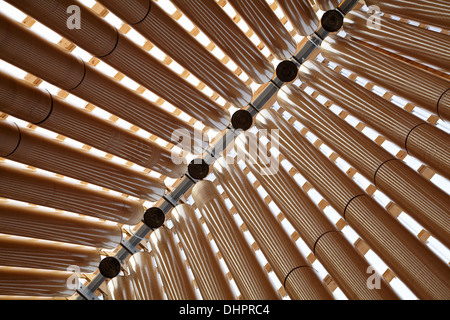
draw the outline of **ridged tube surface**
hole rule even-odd
[[[311,266],[298,250],[293,240],[288,236],[279,222],[258,194],[252,185],[237,165],[233,163],[228,163],[222,158],[215,163],[213,171],[233,204],[272,267],[274,272],[284,286],[287,292],[292,299],[333,299],[332,295],[320,280]]]
[[[2,253],[0,257],[0,265],[14,267],[22,267],[40,269],[46,269],[66,271],[69,266],[75,265],[80,268],[80,272],[89,273],[96,271],[100,260],[100,255],[97,249],[90,247],[83,247],[71,244],[48,241],[8,235],[0,235],[0,250]]]
[[[0,71],[0,110],[8,114],[71,138],[101,150],[123,158],[142,166],[154,170],[172,178],[178,178],[186,171],[186,164],[175,164],[172,160],[171,152],[150,139],[146,139],[129,130],[124,129],[109,121],[100,118],[85,109],[75,107],[56,96],[52,96],[46,91],[32,85],[24,80],[13,77]]]
[[[143,199],[153,201],[158,200],[164,193],[164,184],[161,179],[151,177],[144,173],[123,166],[110,161],[105,158],[101,158],[93,155],[83,149],[79,149],[69,146],[58,140],[48,138],[27,128],[14,127],[15,123],[10,121],[0,120],[0,141],[15,142],[16,146],[12,152],[8,143],[4,149],[2,144],[0,147],[0,157],[6,158],[83,181],[94,184]]]
[[[120,223],[132,225],[138,223],[144,212],[142,205],[137,201],[109,194],[105,192],[78,185],[59,179],[55,178],[27,169],[20,169],[14,166],[3,163],[0,166],[0,196],[7,198],[41,205],[108,220]]]
[[[189,115],[195,119],[200,121],[205,125],[220,130],[224,130],[230,121],[229,112],[167,67],[156,61],[156,59],[129,40],[123,35],[119,33],[119,38],[117,48],[108,56],[102,59],[106,62],[122,70],[136,81],[143,84],[147,88]],[[126,65],[127,69],[122,69],[121,65]]]
[[[276,0],[278,4],[299,35],[304,36],[310,35],[316,31],[319,26],[319,20],[311,5],[308,0]]]
[[[57,212],[51,209],[42,207],[31,207],[4,201],[0,201],[0,233],[33,238],[55,241],[95,247],[100,248],[111,249],[115,248],[122,238],[122,234],[120,228],[116,225],[109,222],[99,222],[87,217],[75,216],[71,213]]]
[[[52,111],[53,107],[53,101],[54,97],[46,90],[34,86],[30,83],[24,80],[12,76],[4,72],[0,71],[0,110],[6,113],[27,121],[34,124],[41,124],[48,118]]]
[[[424,124],[415,127],[409,134],[406,141],[406,150],[413,155],[421,153],[421,158],[424,162],[430,164],[433,169],[447,178],[450,179],[450,155],[448,152],[448,147],[450,144],[450,135],[441,130],[437,130],[434,126],[428,124]],[[428,152],[421,152],[425,149],[430,151]]]
[[[262,110],[256,119],[257,128],[270,130],[279,129],[280,151],[314,187],[346,220],[349,224],[390,267],[403,282],[421,299],[448,299],[450,292],[450,277],[447,266],[397,220],[386,212],[375,200],[370,197],[308,141],[305,137],[273,110]]]
[[[431,182],[424,178],[367,137],[361,134],[353,127],[298,87],[290,85],[284,91],[278,95],[278,103],[286,109],[323,141],[339,154],[369,180],[419,222],[437,238],[447,244],[450,237],[450,199],[448,195]],[[390,166],[395,164],[397,170],[391,170],[389,175],[379,173],[384,172],[384,166]]]
[[[222,130],[229,124],[229,116],[228,112],[155,58],[143,50],[105,21],[96,15],[90,10],[77,2],[72,0],[54,0],[48,1],[42,0],[24,1],[11,3],[63,35],[84,49],[100,58],[145,87],[190,115],[211,127]],[[67,29],[67,8],[71,5],[78,5],[84,23],[80,29]],[[139,9],[135,2],[131,3],[123,2],[124,5],[135,6],[134,11]],[[147,13],[149,9],[143,8],[143,13]],[[112,3],[112,0],[104,4]],[[172,36],[167,35],[166,39]]]
[[[335,226],[331,223],[325,215],[319,211],[317,207],[302,190],[295,181],[280,163],[274,164],[280,159],[275,159],[269,158],[267,147],[263,145],[259,144],[258,136],[249,132],[244,135],[238,136],[235,143],[239,155],[245,155],[244,161],[256,179],[267,192],[288,220],[299,233],[303,241],[312,249],[317,239],[324,233],[336,230]],[[273,165],[273,171],[271,171],[269,165]]]
[[[135,300],[136,298],[131,278],[127,276],[116,276],[108,281],[107,287],[108,289],[108,295],[107,300]]]
[[[355,196],[365,193],[336,166],[327,158],[320,156],[321,154],[314,146],[307,144],[302,135],[291,126],[273,111],[267,111],[263,110],[256,118],[256,124],[259,129],[267,129],[269,135],[274,130],[278,130],[279,135],[280,151],[300,172],[327,200],[339,213],[343,215],[349,200]],[[305,148],[299,149],[299,143]],[[315,160],[309,163],[310,158]]]
[[[318,5],[321,10],[326,11],[334,9],[337,7],[338,7],[341,2],[340,0],[315,0],[316,4]]]
[[[71,272],[48,270],[8,267],[0,267],[0,295],[29,296],[40,296],[67,297],[72,295],[75,293],[75,289],[69,289],[67,286],[67,280],[75,274]]]
[[[229,0],[228,2],[238,13],[278,60],[285,60],[291,58],[296,52],[297,44],[265,0],[242,1],[240,0]]]
[[[135,29],[141,33],[154,44],[209,87],[235,106],[241,108],[247,105],[250,101],[252,96],[252,90],[219,60],[210,53],[201,43],[196,40],[154,2],[150,3],[146,0],[139,1],[143,4],[136,6],[136,1],[109,0],[107,1],[100,1],[109,9],[118,16],[132,25]],[[138,23],[132,24],[137,9],[141,9],[140,13],[146,17]],[[144,7],[144,2],[148,2],[149,8]]]
[[[450,104],[450,88],[449,88],[442,94],[438,103],[438,113],[439,117],[448,121],[450,121],[450,108],[448,107]]]
[[[279,93],[278,98],[278,103],[298,120],[338,153],[342,156],[354,166],[373,183],[376,171],[383,162],[396,158],[367,137],[361,134],[349,124],[345,122],[330,110],[323,106],[316,100],[302,90],[289,84],[284,91]]]
[[[252,156],[248,152],[245,162],[261,185],[267,192],[308,246],[330,274],[347,297],[352,300],[358,299],[397,299],[396,295],[384,280],[380,280],[380,289],[372,290],[367,287],[367,271],[369,264],[355,249],[308,197],[284,168],[280,165],[277,171],[272,174],[264,174],[264,167],[258,163],[270,163],[264,146],[258,146],[259,154]],[[257,136],[246,139],[241,134],[236,142],[239,152],[251,149],[251,142]]]
[[[359,10],[354,10],[345,16],[344,25],[344,31],[350,35],[375,44],[384,48],[395,50],[403,55],[421,60],[427,64],[431,64],[448,71],[450,70],[450,54],[448,50],[450,46],[450,37],[444,34],[418,27],[399,21],[380,16],[379,18],[380,28],[373,28],[369,23],[371,15]]]
[[[274,69],[272,65],[218,4],[214,0],[198,1],[174,0],[172,2],[203,32],[254,81],[260,84],[267,82],[273,77]]]
[[[176,244],[171,230],[164,227],[161,227],[153,232],[150,237],[150,243],[152,248],[152,252],[156,260],[159,272],[164,286],[164,290],[169,300],[196,300],[196,295],[192,284],[189,278],[184,262],[183,262],[177,245]]]
[[[444,117],[450,108],[449,101],[440,99],[450,87],[450,81],[432,74],[432,73],[422,70],[407,63],[383,54],[373,49],[363,45],[355,40],[345,39],[338,36],[330,36],[322,43],[321,50],[322,55],[328,59],[339,64],[357,74],[366,78],[371,81],[425,109],[438,115],[444,120],[450,120]]]
[[[179,237],[202,296],[203,300],[234,300],[235,298],[228,281],[222,271],[218,261],[200,224],[192,207],[186,204],[181,204],[173,209],[171,215],[171,221],[173,222]]]
[[[450,296],[450,278],[449,267],[436,256],[422,243],[411,233],[404,228],[395,218],[387,213],[377,204],[375,200],[368,196],[362,196],[356,198],[350,202],[346,212],[346,219],[353,228],[359,233],[375,252],[379,255],[382,260],[386,262],[395,273],[411,290],[419,299],[428,299],[435,300],[439,299],[448,300]],[[362,232],[358,230],[371,230],[371,232]]]
[[[418,176],[417,172],[406,166],[401,160],[393,160],[385,163],[376,171],[375,182],[377,187],[388,195],[393,199],[407,212],[438,239],[448,247],[450,247],[450,196],[430,182]]]
[[[29,29],[1,13],[0,18],[0,58],[45,80],[49,79],[54,84],[64,90],[70,90],[76,88],[83,80],[85,72],[85,64],[81,59],[65,51],[60,47],[40,37]]]
[[[335,71],[316,61],[309,60],[302,65],[299,72],[300,79],[307,85],[312,87],[332,101],[344,108],[359,119],[398,145],[412,155],[431,166],[446,177],[450,177],[450,157],[447,151],[449,139],[449,135],[381,97]]]
[[[184,130],[191,134],[192,144],[200,135],[194,135],[195,130],[191,125],[179,119],[142,96],[127,88],[111,78],[98,71],[93,67],[53,44],[40,37],[20,24],[0,14],[0,58],[39,77],[48,82],[78,96],[83,99],[120,117],[170,142],[175,130]],[[139,49],[145,57],[144,60],[150,57],[147,53]],[[122,55],[121,58],[128,59]],[[118,51],[117,47],[114,52]]]
[[[436,26],[450,31],[450,17],[448,14],[448,0],[390,0],[365,0],[367,6],[376,5],[383,13],[387,13],[402,17],[425,24],[432,26]]]
[[[153,261],[150,253],[146,252],[138,252],[130,257],[128,263],[131,280],[135,291],[135,295],[137,300],[163,300],[163,293],[157,279],[156,267]]]
[[[196,204],[200,211],[229,269],[244,300],[278,300],[279,297],[262,267],[259,263],[253,251],[248,244],[232,216],[228,210],[222,197],[213,183],[207,180],[204,180],[197,183],[192,190],[192,195]]]
[[[333,270],[333,279],[337,282],[339,287],[346,295],[349,300],[398,300],[399,298],[393,290],[387,283],[382,276],[378,274],[379,278],[379,287],[371,289],[367,284],[369,278],[373,273],[369,267],[369,263],[356,251],[354,246],[348,241],[342,232],[328,232],[318,239],[315,248],[314,254],[327,270]]]
[[[87,46],[93,48],[92,53],[95,56],[100,58],[109,54],[115,49],[117,38],[117,31],[113,25],[106,23],[102,24],[102,28],[98,27],[100,18],[92,12],[87,12],[82,4],[72,0],[25,0],[17,1],[5,0],[7,2],[46,25],[56,32],[69,39],[66,35],[70,34],[72,38],[77,38],[79,46],[83,48]],[[76,5],[80,11],[81,22],[80,23],[81,28],[69,28],[70,16],[68,10],[71,5]],[[89,31],[95,30],[94,33]]]

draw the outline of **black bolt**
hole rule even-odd
[[[294,62],[287,60],[283,60],[285,61],[280,62],[277,67],[276,70],[276,74],[277,78],[284,82],[290,82],[294,80],[297,76],[298,72],[298,68],[296,64]]]
[[[241,110],[236,111],[232,116],[231,121],[232,126],[236,129],[240,129],[244,131],[248,130],[252,125],[253,123],[253,118],[251,114],[246,110],[241,109]]]
[[[209,172],[209,167],[207,163],[202,159],[195,159],[191,161],[191,162],[188,166],[188,172],[191,177],[198,180],[201,180],[207,176]]]
[[[144,215],[144,222],[147,226],[151,228],[156,229],[163,225],[165,220],[165,216],[163,211],[160,208],[154,207],[147,209]]]
[[[106,257],[100,262],[99,266],[99,270],[102,275],[107,278],[113,278],[117,276],[120,272],[121,268],[121,264],[117,258],[113,257]]]
[[[321,22],[322,26],[326,31],[331,32],[335,32],[339,30],[342,27],[343,23],[343,17],[341,13],[340,13],[336,10],[330,10],[326,12],[322,15]]]

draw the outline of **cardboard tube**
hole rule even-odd
[[[427,180],[365,136],[361,134],[354,128],[299,88],[289,85],[286,90],[278,95],[278,102],[321,139],[338,153],[368,179],[418,221],[436,237],[446,244],[450,238],[450,199],[447,194],[431,182]],[[386,167],[394,166],[397,169],[386,172]]]
[[[429,72],[422,70],[407,63],[393,58],[373,49],[363,45],[355,40],[345,39],[338,36],[330,36],[322,43],[321,50],[322,55],[328,59],[337,63],[363,77],[410,101],[418,106],[440,115],[443,120],[448,120],[443,116],[449,113],[450,104],[446,100],[441,98],[450,87],[450,81],[439,77]]]
[[[265,0],[242,1],[238,0],[229,0],[228,2],[245,21],[278,60],[285,60],[290,58],[296,53],[297,45],[289,33],[273,11]]]
[[[12,20],[0,13],[0,58],[39,77],[48,82],[80,97],[158,136],[165,140],[170,142],[175,131],[182,130],[190,134],[191,145],[207,146],[207,142],[201,142],[202,135],[195,132],[193,126],[181,120],[145,98],[122,85],[113,79],[104,75],[89,64],[85,63],[56,45],[49,42]],[[150,59],[149,55],[137,46],[133,44],[144,57],[143,60]],[[164,75],[165,71],[159,70],[156,74]],[[142,68],[142,64],[132,61]],[[177,94],[183,91],[178,90]]]
[[[339,5],[341,1],[339,0],[315,0],[316,4],[318,5],[321,10],[326,11],[334,9],[339,6]]]
[[[261,185],[267,192],[314,254],[329,272],[340,288],[350,300],[365,299],[369,300],[380,299],[399,299],[394,292],[384,280],[380,278],[380,287],[376,290],[369,289],[367,285],[367,271],[369,264],[344,237],[302,190],[295,181],[281,165],[268,175],[267,166],[261,166],[260,163],[268,164],[267,150],[264,146],[258,145],[258,154],[250,153],[252,141],[258,141],[256,136],[249,137],[250,133],[246,133],[245,137],[241,134],[234,145],[238,147],[238,153],[247,151],[245,162]],[[305,272],[307,269],[300,269],[296,272]]]
[[[268,61],[250,40],[225,12],[214,0],[198,1],[172,0],[172,2],[201,30],[229,57],[255,82],[261,84],[267,82],[272,78],[274,71],[272,64]]]
[[[8,235],[0,235],[0,249],[2,253],[0,257],[0,266],[21,267],[41,269],[46,269],[67,271],[69,266],[76,266],[80,268],[80,272],[87,273],[91,273],[97,270],[98,265],[100,262],[100,256],[97,249],[90,247],[83,247],[76,245],[64,243],[20,237]]]
[[[178,248],[173,237],[172,230],[162,227],[153,232],[150,237],[150,241],[152,252],[155,257],[166,295],[169,300],[197,300],[196,295]]]
[[[419,1],[415,0],[365,0],[367,6],[378,6],[377,11],[380,10],[384,13],[387,13],[402,17],[425,24],[438,27],[449,30],[450,28],[450,18],[447,13],[448,9],[448,2],[445,0],[423,0]]]
[[[398,204],[416,220],[438,239],[447,246],[450,246],[450,196],[429,181],[419,176],[417,172],[407,166],[399,160],[384,162],[376,172],[375,181],[377,186]]]
[[[261,129],[279,129],[280,151],[331,205],[346,219],[349,224],[390,267],[401,280],[405,282],[418,297],[425,299],[436,299],[450,296],[450,279],[447,266],[422,243],[393,217],[386,212],[375,200],[370,197],[308,141],[305,137],[273,110],[262,110],[256,119],[256,126]],[[434,290],[430,287],[438,284],[439,289]],[[424,273],[428,277],[422,277]]]
[[[370,246],[390,267],[395,273],[419,299],[427,299],[436,300],[441,299],[448,300],[450,296],[450,276],[448,270],[448,266],[428,249],[425,244],[421,242],[411,233],[402,226],[394,217],[387,213],[377,204],[375,200],[367,195],[356,198],[350,202],[345,215],[348,222],[364,239]],[[369,230],[370,228],[376,232],[361,232],[361,230]]]
[[[319,20],[311,5],[308,0],[278,0],[276,1],[294,27],[297,33],[302,36],[306,36],[310,35],[316,31],[319,26]]]
[[[450,179],[450,156],[447,148],[450,143],[450,135],[429,124],[422,124],[424,125],[419,125],[412,129],[407,137],[406,144],[406,149],[411,155],[420,154],[418,158],[431,165],[432,168],[448,179]],[[423,152],[423,150],[427,150],[429,152]]]
[[[252,95],[251,89],[220,61],[215,57],[201,44],[196,40],[153,1],[141,0],[138,6],[135,1],[122,1],[100,1],[110,10],[132,26],[154,44],[209,87],[235,106],[241,108],[245,106],[250,102]],[[136,23],[134,18],[137,15],[144,17]],[[171,42],[166,40],[171,38]]]
[[[333,299],[332,295],[314,272],[310,265],[298,250],[293,240],[288,236],[279,222],[258,194],[252,185],[237,165],[233,163],[227,163],[222,157],[214,165],[213,171],[226,192],[229,198],[239,213],[263,253],[272,267],[274,272],[292,299]],[[300,272],[294,270],[299,268],[310,269],[310,271]]]
[[[450,121],[450,108],[448,107],[450,104],[450,89],[447,89],[441,96],[438,102],[438,109],[437,111],[439,116],[443,119]]]
[[[192,195],[196,204],[200,211],[230,271],[241,294],[243,299],[248,300],[278,300],[279,296],[273,287],[267,275],[259,263],[253,251],[248,244],[232,216],[227,209],[224,201],[214,184],[206,179],[197,183],[192,190]]]
[[[105,62],[118,67],[122,65],[127,65],[127,70],[120,68],[132,76],[138,83],[142,83],[164,99],[169,102],[195,119],[200,121],[206,126],[220,130],[224,130],[230,121],[230,116],[228,111],[202,92],[197,89],[191,84],[162,64],[153,64],[153,60],[158,61],[123,35],[119,34],[119,40],[116,49],[108,57],[102,58]]]
[[[353,10],[344,18],[344,28],[345,32],[352,36],[388,49],[392,49],[403,55],[421,60],[427,64],[431,64],[447,71],[450,71],[450,52],[447,50],[450,45],[450,40],[448,36],[437,32],[418,27],[402,22],[387,18],[383,16],[377,16],[377,20],[380,24],[378,28],[374,28],[370,23],[371,15],[365,12],[358,10]]]
[[[303,241],[312,249],[317,240],[321,235],[331,231],[336,231],[335,227],[302,190],[291,176],[282,166],[277,158],[269,157],[267,147],[259,143],[258,136],[248,132],[238,136],[235,142],[235,146],[239,156],[243,156],[245,163],[260,184],[267,192],[286,218],[299,233]]]
[[[280,151],[299,171],[308,181],[314,185],[318,192],[325,196],[327,200],[340,214],[344,213],[349,200],[355,196],[364,193],[360,188],[326,157],[321,157],[322,153],[313,146],[307,143],[299,132],[272,110],[262,110],[256,118],[256,124],[259,129],[267,129],[269,135],[274,129],[278,131],[279,135]],[[302,149],[298,147],[300,143],[306,147]],[[309,160],[314,157],[314,161],[310,163]]]
[[[20,128],[16,126],[14,122],[0,120],[0,140],[10,142],[16,141],[16,146],[12,152],[9,143],[6,144],[6,149],[0,146],[0,156],[6,158],[83,181],[101,186],[123,193],[147,200],[154,201],[158,200],[164,193],[165,186],[162,180],[112,162],[104,158],[100,158],[80,149],[73,148],[55,139],[47,138],[27,128]]]
[[[122,232],[118,226],[110,222],[98,222],[91,218],[81,216],[66,212],[56,212],[52,209],[43,207],[33,207],[6,201],[0,201],[0,233],[33,238],[90,246],[98,248],[112,249],[116,247],[121,240],[122,236]]]
[[[29,296],[67,297],[73,295],[75,292],[75,288],[69,289],[67,285],[69,279],[75,275],[71,272],[48,270],[8,267],[0,267],[0,295]]]
[[[173,209],[171,215],[171,221],[173,222],[179,237],[200,291],[204,300],[234,300],[235,298],[228,281],[222,271],[218,261],[200,224],[196,217],[193,208],[186,204],[182,204]]]
[[[144,212],[142,205],[137,201],[109,194],[103,191],[96,190],[51,177],[45,175],[28,169],[23,169],[4,163],[0,165],[0,196],[11,199],[22,201],[69,211],[102,219],[109,220],[120,223],[133,225],[139,222]]]
[[[342,232],[328,232],[320,237],[315,246],[314,254],[327,270],[333,270],[329,272],[340,288],[350,300],[398,300],[399,298],[383,277],[379,274],[370,271],[369,263],[356,251],[354,246],[348,241]],[[370,276],[375,276],[379,279],[377,288],[372,288],[367,285]]]
[[[141,166],[154,170],[172,178],[179,178],[186,170],[186,164],[175,164],[170,151],[151,140],[142,137],[129,130],[124,129],[109,121],[99,118],[87,110],[76,107],[55,96],[51,95],[46,91],[32,85],[24,80],[18,79],[0,71],[0,110],[10,115],[40,126],[114,155],[124,158]]]
[[[133,286],[130,277],[126,276],[118,276],[109,280],[107,285],[108,291],[108,295],[107,300],[135,300],[136,298]]]
[[[212,127],[222,130],[229,124],[229,116],[228,112],[155,58],[147,53],[109,24],[83,5],[71,0],[58,0],[44,1],[32,1],[12,2],[12,4],[58,32],[73,42],[111,65],[134,80],[195,118]],[[67,28],[67,8],[72,4],[79,7],[84,27],[71,29]],[[124,3],[131,6],[136,6],[136,2],[132,4]],[[144,8],[144,12],[148,14],[148,8]],[[169,34],[163,39],[172,38]]]
[[[374,93],[356,84],[351,80],[318,62],[309,60],[302,65],[299,72],[299,76],[304,83],[312,87],[332,101],[344,108],[359,119],[404,149],[410,154],[431,166],[446,177],[450,177],[450,158],[447,152],[449,137],[446,133],[431,125]]]
[[[162,289],[159,284],[157,279],[156,268],[153,261],[150,253],[146,252],[138,252],[130,257],[128,262],[128,266],[132,283],[134,288],[135,294],[137,300],[163,300],[163,294]]]
[[[376,144],[367,137],[361,134],[349,124],[344,121],[305,92],[297,87],[290,85],[284,91],[279,93],[278,98],[278,103],[287,110],[298,120],[338,153],[346,159],[350,164],[354,166],[367,178],[373,183],[376,170],[378,169],[381,164],[388,160],[395,159],[395,157]]]

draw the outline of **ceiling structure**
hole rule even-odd
[[[449,297],[449,156],[448,151],[450,22],[444,13],[445,1],[365,1],[343,1],[339,8],[346,13],[343,29],[338,34],[325,30],[319,19],[339,1],[266,1],[251,3],[234,0],[195,2],[180,1],[109,1],[38,0],[1,2],[0,47],[0,133],[2,137],[0,171],[0,299],[246,299],[260,297],[268,299],[441,299]],[[274,175],[262,175],[263,167],[246,159],[238,161],[240,154],[248,154],[250,142],[234,131],[239,127],[256,136],[260,153],[269,150],[280,166]],[[185,151],[172,139],[174,133],[185,133],[196,149]],[[370,290],[365,283],[373,275],[381,275],[379,291]],[[206,163],[187,166],[201,154]],[[254,289],[242,280],[254,275]],[[378,5],[383,14],[377,16],[370,5]],[[218,154],[226,147],[227,158],[231,164]],[[79,30],[76,24],[77,10],[81,10]],[[381,24],[377,30],[368,21]],[[397,8],[408,5],[408,13]],[[224,234],[219,226],[231,228]]]

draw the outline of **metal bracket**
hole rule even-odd
[[[100,300],[94,293],[81,283],[79,283],[79,286],[77,290],[76,291],[78,294],[86,300]]]
[[[234,128],[230,126],[230,127],[216,144],[210,148],[206,149],[207,155],[203,158],[208,165],[212,165],[214,161],[220,158],[223,151],[231,145],[235,138],[236,138],[237,134]]]
[[[276,95],[279,90],[279,88],[273,81],[269,81],[267,85],[259,94],[255,99],[251,101],[252,106],[256,109],[256,110],[261,111],[267,102],[268,101],[275,95]]]
[[[320,47],[321,43],[323,42],[323,39],[316,33],[314,33],[310,35],[309,40],[312,44],[314,44],[315,47]]]
[[[140,251],[135,247],[136,246],[131,245],[129,241],[126,239],[122,239],[120,243],[121,246],[125,249],[132,255],[138,252]]]
[[[163,194],[163,198],[173,207],[176,207],[178,205],[178,201],[174,200],[170,194],[165,194],[164,196]]]

